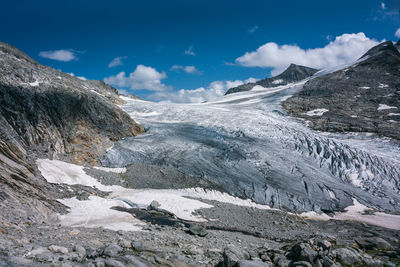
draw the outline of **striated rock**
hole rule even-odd
[[[280,86],[299,81],[303,80],[311,76],[319,70],[311,68],[294,64],[291,64],[284,72],[274,77],[258,81],[256,83],[252,83],[244,84],[230,89],[224,94],[226,95],[239,92],[248,91],[254,87],[258,85],[267,88]]]
[[[47,220],[54,214],[50,211],[65,212],[64,206],[56,201],[57,193],[54,187],[44,181],[38,173],[34,162],[36,158],[63,158],[79,164],[95,164],[98,160],[114,142],[128,136],[134,136],[144,132],[144,128],[138,124],[127,114],[114,104],[122,103],[115,89],[99,81],[84,81],[49,67],[41,65],[17,49],[7,44],[0,42],[0,189],[0,199],[7,200],[1,203],[8,206],[11,200],[14,203],[12,209],[6,208],[10,212],[0,214],[2,218],[16,214],[24,214],[26,209],[42,220]]]

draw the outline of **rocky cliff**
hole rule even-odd
[[[248,83],[237,87],[231,88],[227,91],[225,95],[239,92],[248,91],[252,89],[258,85],[267,88],[280,86],[295,82],[300,81],[307,78],[311,76],[319,70],[311,68],[294,64],[291,64],[284,72],[276,76],[271,78],[267,78],[256,82],[257,83]]]
[[[311,127],[318,130],[337,132],[369,132],[398,139],[400,139],[400,64],[399,41],[395,46],[390,40],[372,48],[354,64],[339,70],[308,81],[300,92],[283,102],[283,106],[291,115],[306,119]]]
[[[23,214],[27,212],[22,212],[24,204],[34,210],[41,210],[35,214],[46,214],[48,207],[55,208],[63,206],[54,200],[55,193],[51,186],[41,178],[36,169],[35,159],[39,157],[50,158],[62,158],[81,164],[94,164],[99,156],[103,154],[116,141],[128,136],[134,136],[144,132],[144,129],[113,103],[122,103],[116,90],[100,81],[91,81],[81,80],[49,67],[41,65],[16,48],[4,43],[0,43],[0,193],[2,204],[15,209],[22,208],[18,213]]]

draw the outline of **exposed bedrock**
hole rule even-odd
[[[99,157],[116,141],[128,136],[134,136],[145,131],[143,127],[138,124],[127,114],[113,103],[123,103],[115,89],[99,81],[93,81],[81,80],[70,75],[39,64],[19,50],[9,45],[0,42],[0,198],[2,205],[14,208],[15,214],[26,214],[22,206],[26,205],[38,214],[46,216],[49,208],[56,209],[62,205],[55,201],[55,191],[52,186],[42,179],[36,168],[35,159],[39,157],[50,158],[64,157],[76,163],[90,165],[96,163]]]
[[[393,138],[400,139],[400,63],[399,42],[395,45],[390,41],[381,44],[371,49],[354,64],[334,72],[309,80],[297,94],[283,102],[283,107],[288,111],[290,115],[306,119],[311,127],[318,130],[334,132],[369,132]],[[325,110],[319,115],[312,114],[312,110]]]

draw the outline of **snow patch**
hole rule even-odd
[[[280,84],[284,81],[281,79],[276,79],[278,80],[275,80],[271,83],[274,84]]]
[[[378,88],[386,88],[389,86],[386,84],[380,83],[378,86]]]
[[[390,113],[388,114],[386,115],[388,116],[400,116],[400,113]]]
[[[348,181],[352,183],[353,185],[357,187],[361,187],[361,180],[358,179],[358,173],[351,173],[347,175],[347,177]]]
[[[147,224],[137,219],[129,213],[118,211],[110,208],[117,206],[122,206],[123,202],[113,199],[108,199],[95,196],[91,196],[86,200],[79,200],[75,198],[65,199],[59,199],[58,201],[70,208],[70,212],[67,214],[59,216],[62,225],[70,227],[79,227],[94,228],[101,227],[107,229],[116,231],[120,230],[127,231],[138,231]],[[122,207],[128,207],[126,204]]]
[[[52,183],[67,184],[71,185],[78,184],[95,187],[103,191],[111,191],[111,194],[106,198],[92,196],[87,200],[80,201],[75,198],[65,199],[60,199],[59,201],[70,208],[71,212],[64,215],[59,215],[63,225],[75,227],[101,227],[113,230],[119,230],[134,231],[140,229],[141,222],[135,219],[128,213],[112,210],[111,207],[120,206],[126,207],[125,203],[118,199],[126,199],[131,201],[141,207],[146,208],[154,199],[161,204],[160,208],[164,209],[174,214],[181,219],[193,221],[205,221],[203,217],[193,215],[193,212],[202,208],[211,208],[213,206],[192,198],[211,200],[242,206],[253,207],[261,209],[270,209],[269,206],[257,204],[250,200],[240,199],[221,192],[199,188],[182,189],[178,190],[168,189],[145,189],[141,190],[125,188],[120,186],[107,186],[102,184],[95,179],[84,172],[84,167],[56,160],[42,159],[38,159],[36,163],[41,173],[48,182]],[[116,170],[111,168],[102,168],[106,169]]]
[[[40,82],[37,80],[34,82],[28,84],[31,86],[38,86]]]
[[[391,106],[389,106],[385,104],[379,104],[379,108],[378,106],[377,110],[382,110],[393,109],[397,109],[397,107]]]
[[[128,170],[125,168],[111,168],[96,166],[93,167],[93,168],[107,172],[117,173],[121,174],[126,172]]]
[[[311,116],[321,116],[325,113],[329,111],[328,109],[322,108],[321,109],[317,109],[311,110],[305,113],[306,115]]]
[[[372,88],[368,86],[365,86],[361,87],[358,88],[362,89],[368,89]]]
[[[327,221],[332,219],[337,220],[346,220],[362,222],[374,225],[396,230],[400,230],[400,215],[393,215],[380,212],[376,212],[373,214],[364,214],[365,211],[372,210],[364,205],[363,205],[353,198],[353,205],[345,208],[346,212],[334,213],[336,214],[332,217],[325,214],[318,214],[315,212],[306,212],[299,215],[305,218]]]

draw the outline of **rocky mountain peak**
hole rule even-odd
[[[284,102],[283,106],[293,115],[304,118],[310,121],[309,125],[315,129],[327,131],[354,132],[370,132],[389,137],[400,139],[399,117],[400,100],[398,88],[400,88],[400,54],[398,50],[398,45],[394,45],[392,41],[386,41],[370,49],[354,64],[343,69],[312,79],[305,84],[302,90]],[[313,115],[312,111],[324,109],[324,113],[318,116]]]
[[[396,45],[391,41],[385,41],[387,42],[382,42],[382,43],[372,48],[365,53],[361,58],[361,59],[366,57],[389,56],[400,56],[399,47],[399,41]]]
[[[247,91],[251,90],[254,86],[258,85],[266,88],[279,86],[286,85],[290,83],[299,81],[307,78],[311,76],[319,70],[291,63],[285,71],[280,74],[276,76],[271,78],[267,78],[256,82],[257,83],[250,83],[238,86],[238,87],[231,88],[224,94],[227,95],[233,93]]]

